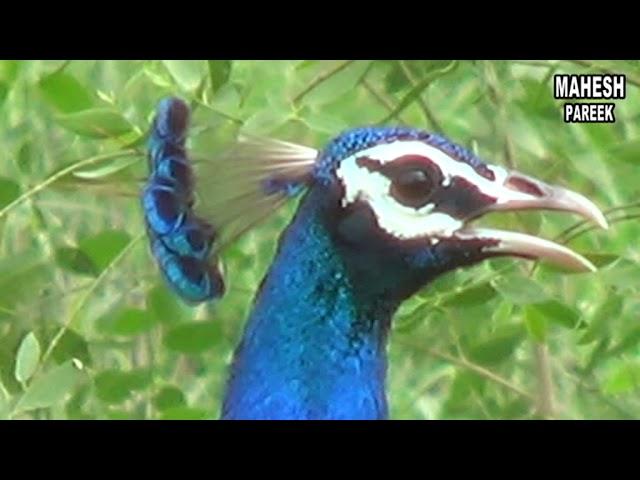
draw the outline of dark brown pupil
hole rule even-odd
[[[433,184],[431,179],[425,170],[417,168],[412,169],[399,172],[393,177],[391,189],[391,195],[398,201],[404,205],[417,208],[421,207],[427,204],[433,188]]]

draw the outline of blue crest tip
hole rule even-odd
[[[184,141],[188,129],[190,117],[190,108],[186,102],[176,97],[167,97],[159,101],[156,110],[156,114],[154,122],[154,134],[162,138],[179,142]]]

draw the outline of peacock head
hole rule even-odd
[[[554,186],[520,173],[487,163],[468,150],[438,135],[411,128],[368,127],[350,130],[335,138],[316,158],[313,169],[313,188],[322,189],[325,196],[331,198],[327,220],[342,248],[351,249],[348,258],[357,258],[355,268],[365,275],[378,274],[393,277],[392,284],[413,291],[435,274],[497,256],[511,256],[545,260],[579,271],[592,271],[596,268],[584,257],[561,245],[539,237],[522,233],[473,226],[475,220],[490,212],[535,209],[573,212],[607,229],[607,222],[600,210],[586,197],[559,186]],[[384,265],[378,272],[374,272],[376,263]]]

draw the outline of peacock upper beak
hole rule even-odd
[[[608,228],[607,221],[600,209],[592,202],[582,195],[559,186],[554,186],[517,172],[506,172],[496,180],[496,201],[477,213],[482,214],[494,211],[545,210],[556,210],[574,213],[593,222],[604,229]],[[515,232],[467,226],[455,233],[458,238],[487,240],[488,245],[483,251],[503,255],[511,255],[534,259],[547,260],[558,265],[579,271],[596,271],[595,266],[584,257],[564,246],[536,236]]]

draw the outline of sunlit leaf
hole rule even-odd
[[[79,169],[73,172],[73,176],[83,179],[94,180],[109,176],[121,171],[135,164],[139,163],[140,159],[133,156],[131,157],[125,157],[117,158],[111,161],[102,163],[101,164],[84,169]]]
[[[96,103],[96,99],[90,91],[84,86],[73,76],[63,71],[48,75],[41,80],[39,85],[42,93],[46,101],[57,110],[67,114],[84,110],[91,109]]]
[[[531,303],[538,303],[547,299],[548,295],[540,285],[535,281],[526,277],[517,275],[510,275],[497,278],[491,284],[502,296],[515,304],[524,305]]]
[[[16,357],[15,376],[18,381],[24,384],[29,380],[35,371],[39,361],[41,352],[40,343],[32,331],[26,336],[25,336],[19,347]]]
[[[10,408],[10,398],[8,392],[0,381],[0,420],[5,420],[9,418]]]
[[[176,82],[184,89],[188,91],[196,90],[205,74],[205,62],[198,60],[166,60],[162,62]]]
[[[118,112],[109,108],[95,108],[97,109],[84,110],[58,116],[57,119],[60,124],[66,128],[79,135],[96,139],[101,139],[121,136],[130,132],[133,128],[129,121]]]
[[[612,372],[608,375],[603,384],[603,389],[605,393],[612,395],[617,395],[632,392],[640,388],[640,364],[632,362],[619,362]]]
[[[47,408],[63,400],[70,393],[81,378],[82,374],[73,361],[69,361],[60,365],[54,367],[47,372],[35,378],[25,393],[18,402],[15,408],[16,412],[32,410],[38,408]]]

